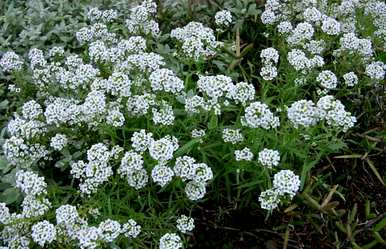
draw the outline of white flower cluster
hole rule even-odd
[[[329,35],[337,35],[340,33],[341,29],[341,25],[338,21],[333,18],[329,17],[327,17],[322,21],[322,25],[321,27],[322,31]]]
[[[266,48],[261,51],[260,56],[262,60],[264,66],[261,69],[260,74],[263,78],[263,79],[268,81],[273,79],[276,78],[277,74],[277,69],[275,65],[276,64],[278,63],[279,59],[279,54],[277,50],[273,48]]]
[[[243,160],[248,161],[252,161],[254,156],[254,155],[250,149],[246,147],[244,149],[240,150],[235,150],[235,153],[234,151],[236,161],[241,161]]]
[[[24,138],[22,138],[17,136],[13,136],[8,139],[6,139],[2,147],[4,154],[11,165],[16,165],[18,164],[28,166],[47,156],[48,152],[49,153],[45,146],[37,143],[33,144],[27,143]]]
[[[153,116],[152,119],[154,124],[167,125],[173,125],[174,123],[175,118],[172,106],[167,103],[166,101],[162,101],[158,108],[152,108],[152,112]]]
[[[27,171],[21,170],[16,173],[16,187],[20,188],[23,193],[27,195],[36,196],[43,194],[47,194],[46,193],[47,184],[45,182],[44,177],[41,177],[31,171]]]
[[[254,100],[256,91],[253,85],[245,82],[240,82],[235,85],[229,85],[230,89],[228,90],[227,97],[233,100],[237,103],[236,104],[240,103],[244,106],[249,102]]]
[[[56,234],[57,234],[55,226],[46,221],[37,222],[35,225],[28,219],[33,218],[38,218],[44,215],[51,207],[51,203],[45,197],[47,193],[47,185],[44,180],[45,179],[30,171],[19,170],[16,174],[16,185],[25,195],[22,205],[22,212],[18,214],[16,213],[10,213],[9,210],[4,203],[0,203],[0,223],[5,227],[0,233],[0,240],[10,247],[21,248],[28,248],[31,241],[31,239],[36,243],[42,247],[53,242],[56,238]],[[27,235],[30,230],[30,236]]]
[[[376,61],[371,63],[366,66],[366,72],[365,70],[366,75],[370,77],[372,79],[378,81],[380,81],[384,79],[386,74],[386,64],[380,61]]]
[[[286,39],[286,40],[291,46],[300,45],[300,44],[311,40],[313,36],[315,31],[313,25],[307,22],[304,22],[297,24],[295,28],[292,30],[291,31],[289,35]]]
[[[112,176],[113,172],[111,166],[109,162],[111,154],[106,145],[102,143],[98,143],[91,146],[87,153],[87,158],[88,162],[80,161],[71,164],[71,173],[73,177],[80,180],[80,184],[79,186],[81,194],[86,194],[88,195],[97,191],[98,187],[105,182],[107,182],[109,177]]]
[[[193,231],[194,227],[195,227],[194,223],[194,219],[189,217],[185,215],[181,215],[177,220],[177,228],[180,232],[185,233],[187,233]]]
[[[147,150],[152,142],[154,141],[153,138],[153,134],[150,132],[147,133],[146,130],[142,129],[140,131],[136,132],[134,132],[131,138],[132,146],[134,150],[141,153]]]
[[[121,163],[119,168],[118,169],[118,173],[122,177],[126,177],[128,182],[129,186],[133,187],[136,189],[140,189],[146,186],[146,185],[148,181],[148,176],[146,171],[144,168],[144,161],[142,155],[139,154],[133,151],[129,151],[124,154],[124,155],[121,160]]]
[[[226,93],[230,91],[233,87],[234,86],[231,78],[227,76],[221,75],[218,75],[214,76],[200,76],[198,81],[197,82],[197,87],[199,91],[200,91],[210,98],[217,100],[219,98],[226,95]]]
[[[215,55],[215,50],[219,44],[216,40],[216,38],[212,29],[204,26],[202,23],[196,22],[189,22],[185,27],[181,28],[177,28],[171,31],[171,37],[176,39],[182,44],[181,46],[182,54],[187,57],[192,59],[197,60],[201,58],[206,58]]]
[[[0,60],[0,66],[4,72],[6,72],[17,71],[21,69],[23,64],[24,64],[20,57],[14,52],[13,51],[9,51],[9,52],[4,53],[1,59]]]
[[[153,181],[162,187],[163,187],[167,184],[172,181],[174,175],[174,171],[169,167],[163,164],[157,164],[152,170],[151,174]]]
[[[263,150],[258,153],[258,162],[262,165],[270,169],[279,165],[280,159],[280,155],[279,151],[265,148]]]
[[[160,32],[158,23],[153,19],[157,11],[157,7],[156,3],[151,0],[145,0],[139,5],[134,7],[130,9],[129,19],[126,20],[126,26],[131,34],[140,34],[151,35],[155,37],[158,36],[159,32]]]
[[[295,128],[297,128],[300,126],[308,127],[316,124],[319,120],[319,114],[318,110],[313,102],[309,100],[300,100],[291,104],[291,105],[287,110],[287,116],[288,118]]]
[[[201,129],[193,129],[191,132],[191,137],[194,138],[200,138],[204,137],[206,133],[205,130]]]
[[[321,119],[326,121],[328,125],[335,127],[339,127],[345,132],[350,128],[352,128],[356,122],[356,119],[353,115],[352,117],[350,112],[346,112],[343,104],[333,96],[328,95],[319,99],[316,105],[317,106],[319,115]]]
[[[288,195],[291,199],[295,196],[298,191],[300,187],[300,181],[299,176],[295,175],[293,171],[289,170],[282,170],[277,173],[274,176],[273,184],[273,188],[277,191],[279,195]]]
[[[300,71],[304,73],[313,68],[317,67],[321,67],[324,65],[324,61],[323,57],[316,55],[312,58],[310,60],[303,51],[298,49],[292,49],[292,50],[288,52],[287,59],[289,63],[293,66],[296,71]]]
[[[330,89],[334,89],[337,87],[338,83],[337,77],[336,77],[334,73],[328,70],[323,70],[325,71],[320,72],[316,79],[317,82],[324,88],[330,90]]]
[[[353,127],[356,122],[356,118],[350,113],[345,111],[345,107],[340,101],[335,99],[333,95],[328,95],[319,99],[316,104],[309,100],[302,100],[294,102],[287,110],[287,116],[296,129],[300,126],[308,127],[314,125],[319,121],[327,120],[327,124],[331,126],[341,128],[345,133],[349,128]]]
[[[272,188],[262,192],[259,197],[259,201],[262,208],[271,211],[277,208],[282,201],[282,200],[287,199],[291,200],[296,194],[299,190],[300,186],[300,181],[299,176],[295,175],[293,171],[289,170],[282,170],[274,175],[273,186]]]
[[[240,129],[238,129],[224,128],[222,132],[222,137],[224,141],[224,142],[228,142],[234,144],[236,144],[242,142],[244,139],[243,134],[242,134]]]
[[[62,150],[67,144],[68,142],[67,136],[63,134],[56,134],[55,136],[51,138],[50,146],[54,149],[58,151]]]
[[[44,247],[45,244],[49,244],[53,242],[56,238],[57,234],[56,229],[54,225],[45,220],[37,223],[32,226],[31,231],[31,236],[32,238],[39,246]]]
[[[354,86],[358,84],[358,77],[354,72],[350,72],[345,74],[344,73],[343,77],[345,84],[350,87]]]
[[[139,235],[141,231],[141,227],[137,222],[132,219],[129,219],[127,223],[125,223],[122,227],[122,232],[124,235],[125,236],[129,238],[135,238]]]
[[[29,105],[27,109],[25,104],[22,109],[24,118],[15,113],[13,119],[9,121],[8,126],[7,124],[7,129],[10,135],[20,138],[30,140],[28,139],[36,138],[43,134],[47,131],[44,122],[38,120],[36,116],[34,119],[28,119],[29,117],[33,117],[34,115],[39,116],[40,110],[32,109]],[[29,108],[31,112],[27,114],[25,111]],[[27,118],[24,117],[27,116]]]
[[[161,237],[159,243],[159,249],[179,249],[183,247],[182,241],[180,237],[177,234],[173,233],[167,233]]]
[[[215,17],[215,24],[219,27],[228,27],[232,22],[232,15],[230,11],[228,10],[224,10],[216,12]]]
[[[357,53],[362,57],[364,57],[363,60],[366,60],[370,58],[373,54],[372,42],[370,39],[364,38],[358,38],[356,34],[352,32],[349,32],[349,33],[342,34],[344,35],[340,38],[340,48],[336,51],[345,51],[349,53],[350,54]]]
[[[108,10],[100,10],[97,8],[92,8],[88,11],[87,16],[87,17],[90,21],[95,22],[101,22],[106,23],[111,22],[117,19],[118,15],[118,13],[117,11],[112,9]]]
[[[102,23],[96,23],[91,26],[82,28],[77,32],[76,33],[76,38],[81,44],[85,44],[89,42],[100,40],[105,41],[114,41],[115,37],[115,34],[109,32],[106,25]]]
[[[263,49],[260,54],[260,58],[261,58],[264,64],[272,63],[277,64],[279,60],[279,54],[277,50],[271,47],[269,48]]]
[[[267,105],[258,101],[254,102],[253,101],[250,105],[245,108],[245,113],[241,120],[242,125],[245,126],[252,128],[258,128],[260,127],[264,129],[277,128],[280,124],[279,118],[274,116],[274,115],[269,109]]]
[[[45,182],[43,182],[44,178],[42,179],[38,179],[39,177],[33,173],[27,172],[19,171],[17,176],[16,183],[17,185],[26,195],[22,203],[22,212],[18,218],[27,218],[38,217],[44,215],[48,211],[52,204],[45,198],[46,191],[45,186],[46,188]],[[26,189],[26,185],[31,184],[37,185],[34,190],[30,190]],[[24,179],[29,177],[33,179]]]
[[[141,231],[141,226],[137,224],[137,222],[132,219],[130,219],[125,223],[121,225],[119,222],[111,219],[107,219],[103,221],[97,226],[89,226],[86,219],[80,217],[76,207],[66,204],[56,209],[56,217],[57,229],[59,229],[61,236],[65,236],[71,241],[77,241],[79,247],[84,249],[89,248],[97,248],[101,242],[109,243],[117,239],[121,235],[122,235],[128,238],[136,238]]]
[[[154,71],[150,75],[149,79],[151,83],[151,87],[153,91],[161,91],[170,92],[174,94],[180,92],[184,89],[184,85],[183,81],[176,76],[175,76],[174,72],[168,69],[158,69]]]
[[[108,219],[106,220],[101,222],[98,227],[101,232],[101,235],[102,239],[108,242],[112,242],[120,235],[121,231],[121,224],[114,220]]]
[[[158,140],[153,140],[150,144],[148,149],[149,151],[150,156],[155,160],[157,160],[160,164],[165,163],[173,158],[173,154],[179,147],[177,138],[173,136],[168,135]]]
[[[187,182],[185,188],[185,192],[188,198],[193,201],[198,200],[203,198],[206,192],[206,186],[213,177],[213,173],[210,167],[204,163],[196,163],[195,159],[191,157],[187,156],[183,156],[181,157],[177,157],[173,169],[175,175],[179,177],[185,182]]]

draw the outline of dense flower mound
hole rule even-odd
[[[261,66],[257,72],[260,91],[253,82],[241,81],[227,71],[216,73],[204,67],[228,48],[217,33],[229,29],[235,18],[229,10],[220,10],[213,18],[215,25],[222,29],[214,30],[207,24],[193,21],[164,33],[156,19],[157,5],[150,0],[146,0],[131,9],[125,21],[117,10],[90,9],[87,14],[88,24],[74,34],[81,48],[74,53],[67,47],[55,47],[45,50],[31,48],[26,58],[11,51],[4,53],[0,60],[0,68],[13,79],[8,91],[24,100],[7,123],[7,137],[2,147],[5,158],[14,170],[15,186],[23,195],[23,200],[13,213],[5,203],[0,203],[0,243],[9,248],[28,248],[34,245],[58,247],[101,248],[116,243],[124,247],[148,248],[156,244],[161,249],[179,249],[186,243],[185,237],[194,232],[194,220],[187,215],[210,194],[211,184],[225,174],[232,174],[256,191],[256,199],[262,208],[270,212],[291,202],[302,188],[307,176],[302,166],[329,151],[319,148],[334,141],[354,127],[357,122],[355,110],[350,110],[340,98],[339,92],[380,83],[385,78],[386,64],[375,59],[374,43],[380,41],[386,47],[385,5],[376,1],[343,1],[339,4],[328,5],[327,1],[267,1],[260,19],[283,45],[279,47],[263,48],[255,57]],[[375,33],[364,37],[355,25],[355,16],[358,9],[374,19]],[[292,89],[286,97],[265,95],[277,87]],[[294,150],[296,146],[303,146],[306,156],[300,156]],[[354,60],[355,64],[344,63],[348,58]],[[159,50],[166,44],[170,50]],[[336,67],[342,61],[342,67]]]

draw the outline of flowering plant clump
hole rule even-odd
[[[253,199],[247,201],[270,214],[297,201],[297,197],[309,180],[310,170],[319,160],[345,147],[345,137],[360,121],[359,112],[349,98],[362,88],[375,88],[385,79],[386,65],[376,57],[375,47],[385,46],[385,23],[376,19],[386,13],[377,8],[376,1],[343,1],[339,4],[313,1],[266,1],[259,17],[268,41],[273,40],[269,46],[255,48],[249,66],[250,74],[241,66],[248,51],[240,53],[239,21],[245,8],[238,12],[237,7],[225,8],[214,13],[209,24],[195,20],[165,28],[159,17],[161,7],[151,0],[145,0],[129,9],[128,14],[118,9],[87,8],[85,24],[73,36],[77,44],[76,50],[68,44],[42,48],[32,48],[24,55],[8,50],[0,57],[0,68],[9,81],[8,93],[18,101],[6,124],[2,154],[8,166],[9,180],[17,199],[0,203],[0,245],[9,248],[49,247],[54,248],[148,248],[175,249],[187,247],[197,227],[195,212],[205,202],[226,188],[228,199],[232,199],[233,189],[237,190],[237,201],[252,193]],[[351,24],[357,12],[374,19],[374,34],[366,34]],[[234,46],[236,40],[236,52],[232,58]]]

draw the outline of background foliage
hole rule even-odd
[[[256,189],[257,182],[243,180],[253,178],[253,172],[245,171],[241,174],[233,169],[225,168],[216,178],[208,199],[197,207],[194,216],[199,218],[192,242],[192,246],[198,248],[376,248],[386,245],[386,204],[385,171],[386,151],[384,141],[386,137],[385,126],[385,104],[383,100],[386,88],[385,83],[375,88],[361,89],[354,93],[341,94],[340,98],[353,105],[347,108],[356,111],[359,122],[345,137],[321,136],[314,140],[316,144],[312,151],[304,151],[305,146],[293,137],[299,136],[294,131],[283,134],[272,134],[267,139],[271,142],[277,140],[287,142],[278,144],[280,151],[286,151],[286,156],[295,158],[291,161],[297,164],[296,158],[304,158],[313,154],[297,170],[302,173],[303,192],[296,196],[292,206],[268,216],[259,207],[257,199],[260,190]],[[236,41],[236,52],[231,51],[214,59],[211,73],[224,73],[240,80],[254,83],[257,89],[265,89],[259,95],[266,103],[285,104],[279,102],[284,98],[288,104],[296,98],[294,89],[282,85],[270,88],[259,84],[258,70],[261,66],[258,59],[261,49],[272,46],[276,47],[281,46],[280,41],[272,37],[265,37],[266,28],[258,18],[263,6],[262,1],[190,1],[174,2],[174,8],[168,8],[168,2],[159,1],[158,19],[162,30],[169,31],[174,27],[183,25],[194,20],[213,24],[214,13],[226,7],[235,15],[236,22],[232,30],[219,35],[231,42]],[[27,53],[31,47],[41,48],[65,44],[76,52],[79,48],[74,36],[75,32],[85,25],[85,8],[90,5],[100,6],[104,8],[117,7],[123,12],[133,3],[125,1],[102,1],[85,0],[81,1],[59,0],[20,1],[6,0],[0,2],[0,53],[11,49],[22,55]],[[8,96],[9,78],[0,72],[0,123],[3,128],[11,114],[23,99]],[[4,159],[0,159],[1,182],[0,187],[0,201],[12,204],[18,200],[19,194],[10,186],[11,178],[10,169]],[[386,61],[386,52],[379,49],[376,54],[379,60]],[[169,52],[170,48],[161,46],[157,49],[161,55]],[[212,148],[214,161],[216,151],[224,149],[220,146]],[[225,125],[213,119],[213,127]],[[178,71],[185,71],[180,69],[170,61],[172,67],[176,67]],[[188,70],[199,73],[201,68]],[[283,97],[278,100],[275,96]]]

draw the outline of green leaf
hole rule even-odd
[[[378,223],[377,224],[374,229],[374,231],[378,232],[382,230],[382,229],[386,227],[386,217],[385,217]]]
[[[0,158],[0,169],[3,173],[8,167],[8,162],[5,158],[1,157]]]
[[[9,101],[7,100],[2,100],[4,101],[0,102],[0,110],[5,109],[8,107],[9,103]]]
[[[209,130],[213,130],[213,129],[217,128],[218,124],[218,119],[217,115],[212,115],[208,124],[208,128]]]
[[[317,160],[319,159],[312,161],[304,164],[302,168],[301,177],[301,188],[303,188],[308,172],[317,164],[319,160]]]
[[[0,196],[0,201],[5,203],[7,204],[11,204],[18,200],[21,195],[20,194],[19,190],[15,188],[8,188],[10,189],[6,189]]]
[[[200,141],[199,137],[198,139],[194,139],[190,141],[178,149],[175,153],[175,155],[176,157],[181,156],[187,153],[191,150],[193,146],[200,142]]]

